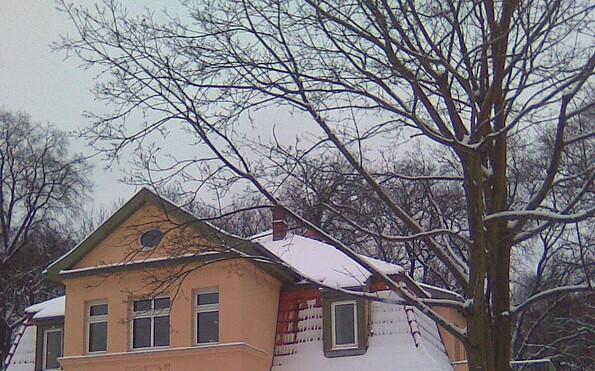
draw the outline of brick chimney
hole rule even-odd
[[[303,236],[307,238],[316,240],[320,240],[320,239],[316,230],[309,228],[308,228],[304,231]]]
[[[285,216],[285,211],[280,205],[276,205],[272,207],[273,218],[272,219],[273,237],[273,241],[283,240],[286,236],[288,228]]]

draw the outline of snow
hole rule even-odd
[[[65,308],[65,296],[61,296],[56,298],[33,305],[29,307],[25,310],[27,314],[33,315],[32,319],[40,319],[56,317],[64,316]]]
[[[270,252],[278,257],[302,276],[331,288],[342,288],[363,286],[371,275],[366,269],[332,246],[320,241],[296,235],[288,235],[283,240],[272,241],[272,232],[253,237],[253,241],[257,242]],[[403,272],[403,268],[397,265],[384,262],[380,260],[360,255],[360,257],[380,271],[386,274],[397,274]]]
[[[595,212],[595,208],[591,208],[574,214],[562,214],[553,212],[538,210],[522,210],[514,211],[514,210],[498,212],[488,215],[483,219],[486,221],[493,221],[501,219],[505,219],[514,220],[523,218],[527,218],[537,220],[544,220],[558,222],[569,222],[567,223],[578,221],[588,217]]]
[[[437,292],[440,292],[453,297],[460,300],[463,300],[462,296],[459,294],[453,291],[435,286],[419,282],[415,283],[422,288],[426,288]],[[433,296],[428,293],[429,297]]]
[[[563,89],[562,92],[562,96],[565,97],[573,95],[576,91],[576,86],[570,85],[569,86]]]
[[[400,304],[390,304],[379,302],[370,302],[370,331],[368,349],[364,355],[329,358],[324,357],[322,335],[323,329],[322,308],[315,306],[315,300],[308,302],[308,307],[298,311],[297,334],[286,334],[285,344],[276,346],[272,371],[294,371],[303,370],[306,364],[310,370],[348,370],[382,370],[395,368],[398,364],[398,370],[453,370],[440,339],[439,333],[435,323],[416,309]],[[395,293],[383,290],[380,295],[387,299],[398,299]]]
[[[36,344],[37,326],[28,323],[24,323],[24,331],[22,336],[16,347],[16,351],[11,359],[6,371],[33,371],[35,368],[35,352]],[[63,317],[65,312],[65,295],[30,306],[24,310],[33,320],[48,319],[48,318]],[[22,326],[19,331],[23,330]]]
[[[489,178],[493,177],[493,170],[490,168],[486,167],[482,165],[481,168],[483,174],[485,178]]]
[[[35,358],[36,334],[37,330],[36,326],[26,326],[25,330],[14,355],[11,360],[6,371],[34,371],[35,367]]]
[[[124,267],[148,263],[151,263],[165,261],[173,259],[178,259],[202,256],[211,255],[216,255],[220,253],[217,251],[202,251],[204,252],[197,253],[191,252],[182,254],[165,256],[152,258],[146,258],[138,260],[125,261],[114,263],[97,265],[85,267],[69,269],[64,269],[59,272],[61,274],[65,274],[87,272],[96,270],[100,269],[111,268]]]

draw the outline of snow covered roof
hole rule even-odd
[[[298,311],[295,331],[284,335],[281,344],[276,344],[272,371],[296,371],[304,369],[304,365],[313,370],[375,370],[396,369],[406,371],[452,370],[453,369],[447,356],[436,325],[433,321],[419,311],[403,304],[389,304],[375,301],[370,303],[370,333],[367,351],[363,355],[327,358],[323,351],[323,327],[322,308],[315,299],[307,301],[307,307]],[[378,292],[382,297],[393,300],[399,300],[395,293],[388,291]]]
[[[14,354],[11,358],[6,371],[34,371],[35,367],[35,358],[36,336],[37,329],[36,326],[27,325],[23,324],[19,331],[24,331]]]
[[[152,203],[160,206],[167,212],[173,214],[182,221],[191,221],[190,225],[196,228],[201,235],[216,235],[219,242],[223,237],[229,246],[233,246],[241,252],[245,249],[252,256],[273,254],[285,263],[286,267],[275,267],[269,264],[262,265],[267,269],[272,269],[270,273],[284,281],[298,279],[295,272],[302,277],[330,288],[339,287],[356,287],[364,285],[371,275],[367,270],[341,252],[326,243],[305,237],[290,234],[285,239],[273,242],[271,233],[263,233],[248,240],[222,231],[208,223],[202,221],[191,213],[183,208],[145,188],[143,188],[119,209],[99,227],[73,249],[50,265],[46,270],[49,277],[58,280],[60,275],[75,273],[83,273],[88,274],[103,267],[92,267],[75,270],[71,268],[108,235],[121,225],[134,212],[147,203]],[[360,256],[386,274],[394,274],[403,273],[403,269],[399,266],[368,257]],[[249,240],[258,243],[252,245]],[[253,260],[258,263],[257,259]]]
[[[318,282],[329,288],[340,287],[354,287],[364,285],[371,275],[367,270],[346,255],[329,244],[309,238],[296,235],[289,234],[282,240],[273,241],[272,233],[268,232],[252,237],[253,241],[258,243],[271,253],[276,256],[302,276],[314,282]],[[402,267],[376,259],[360,255],[364,259],[370,263],[379,270],[386,274],[397,274],[405,272]]]
[[[17,339],[12,346],[13,355],[9,357],[9,362],[6,371],[33,371],[35,368],[35,355],[37,326],[28,319],[20,328],[18,332],[22,334],[19,340],[17,334]],[[65,312],[65,296],[62,296],[35,304],[26,308],[25,311],[33,320],[41,320],[60,317],[63,317]]]
[[[61,296],[56,298],[52,299],[30,306],[25,310],[33,319],[37,320],[64,316],[65,308],[65,296]]]

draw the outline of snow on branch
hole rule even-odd
[[[515,220],[522,219],[543,220],[562,223],[575,223],[589,218],[595,216],[595,207],[573,214],[562,214],[544,211],[531,210],[513,211],[508,211],[500,212],[488,215],[484,218],[484,222],[493,222],[503,220]]]
[[[372,176],[381,176],[389,178],[396,178],[413,181],[461,181],[465,180],[461,177],[455,176],[440,175],[424,176],[414,176],[392,172],[384,172],[382,173],[373,173]]]
[[[523,310],[527,307],[538,301],[551,296],[574,292],[595,291],[595,288],[590,284],[584,284],[582,285],[572,285],[559,287],[544,291],[541,292],[532,296],[522,303],[518,305],[511,307],[511,313],[516,314]]]
[[[564,142],[565,145],[569,145],[578,142],[594,137],[595,137],[595,131],[591,131],[571,138],[566,139]]]
[[[322,204],[349,224],[360,231],[372,236],[375,236],[382,239],[395,242],[407,242],[426,237],[433,237],[441,235],[447,235],[459,240],[469,246],[473,245],[470,240],[454,230],[446,228],[438,228],[408,235],[402,236],[389,235],[373,231],[368,228],[362,226],[349,218],[345,218],[342,213],[327,202],[323,202]],[[463,269],[466,268],[464,264],[460,264]],[[457,255],[453,254],[453,259]]]

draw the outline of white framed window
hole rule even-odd
[[[195,335],[195,344],[209,344],[219,342],[219,292],[215,289],[210,290],[202,290],[195,293],[194,298]]]
[[[132,304],[132,316],[131,335],[132,349],[138,349],[169,346],[169,338],[170,328],[169,323],[170,305],[170,301],[169,297],[159,297],[161,298],[144,299],[134,300]]]
[[[48,329],[44,330],[43,335],[43,341],[42,370],[59,370],[60,366],[57,359],[62,357],[63,347],[63,330],[60,328],[56,328],[54,329]]]
[[[349,349],[358,347],[357,304],[356,300],[348,300],[346,301],[337,301],[331,303],[331,318],[332,340],[332,349]]]
[[[86,313],[87,349],[87,353],[104,352],[107,350],[107,334],[108,312],[108,305],[106,301],[99,302],[94,302],[87,305]]]

